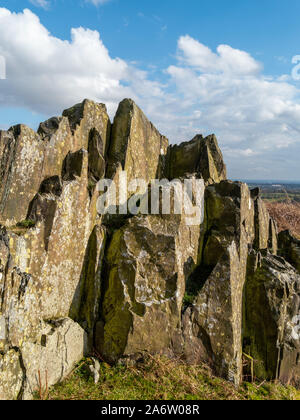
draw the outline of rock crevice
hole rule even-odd
[[[37,133],[22,124],[0,133],[0,399],[30,399],[35,391],[46,381],[50,386],[64,379],[83,356],[95,352],[110,364],[147,352],[183,358],[187,363],[207,363],[219,375],[238,385],[249,373],[243,362],[243,353],[253,358],[255,375],[259,379],[278,379],[284,383],[299,384],[300,324],[300,284],[299,243],[288,231],[278,234],[275,222],[270,217],[257,189],[251,192],[246,184],[227,180],[226,167],[216,137],[198,135],[189,141],[172,147],[131,99],[125,99],[120,105],[113,123],[109,120],[105,105],[86,100],[63,112],[63,117],[54,117],[41,124]],[[191,215],[185,211],[178,215],[173,204],[169,215],[164,213],[161,201],[156,215],[145,212],[129,215],[120,214],[130,196],[124,199],[122,188],[117,187],[116,215],[100,215],[97,210],[97,183],[105,177],[117,183],[125,170],[128,182],[142,178],[148,186],[153,179],[176,180],[182,186],[186,178],[199,188],[192,201],[200,218],[197,224],[187,223]],[[136,206],[152,207],[147,202],[149,191],[142,191]]]

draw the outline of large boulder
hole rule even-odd
[[[41,178],[44,156],[44,145],[38,134],[31,129],[23,125],[19,125],[6,132],[0,132],[0,223],[7,224],[14,224],[25,219],[26,217],[29,204],[38,190],[41,182]]]
[[[115,181],[118,187],[119,176],[121,171],[126,171],[128,183],[134,179],[143,179],[147,183],[160,177],[164,156],[167,154],[168,142],[167,138],[161,135],[136,104],[130,99],[124,99],[119,106],[113,124],[110,145],[108,151],[108,162],[107,166],[106,177]]]
[[[0,223],[12,226],[26,219],[29,206],[43,181],[48,178],[61,175],[64,161],[68,153],[74,153],[81,149],[90,151],[90,175],[99,174],[99,178],[103,176],[106,167],[103,162],[110,137],[110,123],[105,105],[86,100],[83,102],[63,112],[63,117],[54,117],[41,124],[37,133],[23,125],[16,126],[7,131],[0,131]]]
[[[88,345],[87,333],[79,325],[69,318],[59,319],[47,322],[41,322],[39,340],[36,342],[27,341],[21,346],[20,351],[25,376],[24,381],[22,399],[31,399],[34,392],[40,389],[45,392],[47,388],[65,379],[72,371],[80,360],[90,352]]]
[[[254,360],[254,374],[256,378],[270,380],[277,379],[286,384],[300,384],[300,366],[299,362],[300,344],[300,275],[284,259],[266,254],[253,252],[249,259],[247,280],[245,288],[244,317],[244,352]]]
[[[73,300],[68,301],[68,294],[60,295],[59,284],[53,285],[53,294],[40,273],[39,258],[48,255],[40,249],[44,250],[43,238],[33,233],[19,231],[15,233],[8,232],[2,228],[0,232],[0,288],[2,295],[0,306],[0,351],[1,355],[0,366],[2,373],[0,383],[0,397],[4,399],[31,398],[34,392],[39,389],[39,378],[38,373],[42,372],[44,382],[43,387],[47,382],[49,387],[67,376],[77,362],[88,352],[88,341],[86,332],[76,322],[66,318]],[[64,282],[67,287],[73,288],[72,298],[79,283],[80,273],[72,279],[69,272],[65,270]],[[53,259],[54,268],[58,265],[58,261]],[[39,244],[39,249],[33,246]],[[63,256],[64,250],[60,249]],[[60,299],[62,303],[58,305]],[[11,366],[11,370],[6,367]]]
[[[266,206],[260,195],[260,189],[256,188],[251,191],[251,195],[254,201],[255,207],[255,237],[254,246],[256,250],[264,250],[268,249],[269,245],[270,231],[272,234],[272,227],[270,227],[270,216]]]
[[[170,354],[174,351],[174,347],[181,347],[181,314],[186,285],[187,276],[198,263],[200,231],[204,213],[203,203],[201,199],[201,221],[197,224],[188,226],[185,214],[137,216],[128,220],[123,227],[113,232],[106,254],[106,262],[101,300],[101,318],[97,325],[96,332],[96,348],[105,360],[115,363],[119,358],[147,350],[152,353],[164,352]],[[204,198],[204,184],[202,180],[200,187],[200,193]]]
[[[238,385],[241,381],[242,371],[242,311],[243,291],[246,275],[248,247],[254,240],[254,204],[251,198],[249,188],[244,184],[226,181],[206,188],[205,205],[206,210],[205,229],[201,249],[201,263],[190,277],[188,281],[188,292],[193,301],[184,314],[184,326],[185,354],[188,361],[194,363],[205,362],[211,365],[215,373],[233,382]]]
[[[110,141],[111,125],[105,104],[97,103],[87,99],[82,102],[64,111],[63,116],[67,118],[72,132],[72,147],[71,151],[73,152],[82,148],[87,150],[91,135],[98,134],[100,143],[100,151],[103,156],[105,156]]]
[[[223,159],[222,153],[220,149],[215,135],[211,135],[205,138],[198,134],[193,140],[177,145],[169,145],[165,166],[165,176],[169,179],[183,178],[190,174],[196,173],[199,178],[203,178],[206,184],[218,183],[227,179],[227,173],[226,166]]]
[[[3,354],[0,351],[0,400],[11,400],[18,399],[22,394],[24,378],[24,374],[21,357],[18,351],[13,349]]]
[[[300,274],[300,240],[296,238],[292,235],[290,231],[281,231],[278,237],[279,245],[278,243],[280,256],[281,256],[286,259],[289,263],[295,267]]]
[[[168,147],[168,140],[161,135],[132,100],[126,99],[120,103],[112,128],[104,105],[87,100],[42,123],[37,133],[25,126],[16,126],[6,131],[0,131],[0,399],[29,399],[38,388],[43,389],[66,378],[80,358],[95,348],[102,358],[111,363],[146,351],[182,357],[189,363],[208,363],[215,372],[238,385],[242,377],[242,352],[254,358],[255,374],[262,378],[279,379],[287,384],[299,381],[299,274],[284,259],[275,256],[277,252],[299,270],[299,242],[288,233],[279,234],[279,244],[276,224],[269,215],[257,189],[250,192],[246,184],[226,181],[226,167],[215,136],[197,136],[190,142]],[[97,214],[105,194],[97,183],[105,177],[116,182],[120,194],[116,214]],[[138,179],[144,180],[144,190],[134,199],[117,184],[126,171],[128,182]],[[185,198],[166,208],[157,188],[153,200],[151,180],[159,179],[163,193],[169,188],[169,198]],[[180,189],[188,181],[198,189],[191,194],[181,196]],[[122,214],[127,202],[132,214]],[[189,200],[195,214],[189,212]]]
[[[106,235],[96,208],[98,194],[93,184],[104,176],[103,161],[105,157],[106,142],[109,138],[109,120],[104,106],[85,101],[64,113],[66,117],[48,120],[39,127],[39,134],[26,135],[35,132],[23,127],[9,139],[15,143],[15,153],[10,156],[12,163],[4,166],[13,176],[19,166],[27,177],[25,168],[29,173],[24,184],[21,178],[14,178],[15,188],[9,191],[7,200],[21,200],[20,210],[10,207],[11,213],[3,212],[5,225],[0,228],[0,351],[2,355],[2,365],[7,367],[7,359],[13,358],[11,363],[16,365],[15,371],[20,371],[15,360],[19,357],[22,370],[22,389],[13,389],[7,394],[11,377],[3,375],[0,384],[0,394],[9,398],[29,398],[38,387],[37,371],[46,372],[49,386],[64,378],[92,345],[94,325],[98,315],[100,292],[100,274]],[[41,157],[33,171],[35,175],[30,181],[31,167],[25,167],[31,156]],[[7,145],[10,140],[6,138],[6,149],[1,149],[2,163],[7,161]],[[26,149],[29,154],[24,156]],[[5,178],[3,185],[8,183]]]

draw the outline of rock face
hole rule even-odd
[[[1,151],[0,160],[5,176],[1,178],[3,197],[0,218],[2,225],[0,232],[0,323],[1,327],[0,348],[4,365],[11,356],[13,365],[17,352],[21,367],[16,374],[22,376],[21,386],[12,397],[27,398],[38,388],[37,377],[39,369],[44,376],[47,371],[49,386],[64,378],[85,353],[89,351],[88,345],[93,341],[90,337],[98,307],[100,291],[100,278],[99,273],[105,240],[105,230],[96,211],[97,192],[91,185],[91,180],[96,176],[100,177],[105,174],[97,169],[97,156],[100,163],[110,131],[110,124],[104,106],[86,101],[65,112],[63,118],[49,120],[41,125],[38,135],[25,127],[9,130],[8,134],[1,132]],[[9,376],[4,372],[1,378],[0,387],[9,387]],[[89,156],[96,160],[95,165],[89,164]],[[72,320],[82,321],[83,328]],[[89,155],[89,149],[92,142],[93,147]]]
[[[222,153],[218,145],[215,135],[212,135],[205,138],[198,134],[194,139],[189,142],[183,143],[179,145],[169,146],[166,161],[164,175],[169,179],[183,178],[190,174],[197,174],[197,176],[204,179],[205,183],[209,184],[218,183],[223,180],[227,180],[227,173],[226,166],[223,159]]]
[[[244,341],[245,351],[255,359],[254,372],[256,377],[270,380],[275,378],[285,383],[299,385],[300,369],[299,359],[300,339],[300,275],[284,260],[278,257],[253,253],[250,260],[245,292],[245,302]]]
[[[278,243],[279,249],[279,254],[284,258],[300,272],[300,240],[299,240],[292,235],[289,231],[280,232],[280,233],[278,237],[279,245]]]
[[[130,355],[147,350],[153,353],[171,351],[173,343],[181,333],[181,315],[186,281],[189,270],[197,264],[199,244],[200,226],[186,226],[184,216],[178,215],[137,217],[130,220],[120,229],[114,232],[107,250],[106,266],[101,309],[101,321],[97,324],[96,337],[96,347],[99,353],[111,362],[115,362],[122,356]]]
[[[0,131],[0,399],[30,399],[35,391],[63,380],[82,357],[95,351],[110,364],[146,352],[164,354],[183,358],[188,363],[208,363],[215,372],[238,385],[249,372],[243,369],[243,352],[253,358],[255,375],[259,378],[278,379],[285,383],[299,383],[299,319],[299,242],[285,231],[278,236],[275,222],[270,218],[258,190],[249,191],[247,185],[227,180],[225,164],[215,136],[203,137],[199,134],[190,142],[170,147],[166,138],[162,136],[133,101],[126,98],[120,105],[112,125],[104,105],[87,100],[42,123],[36,133],[25,126],[16,126],[6,131]],[[128,183],[143,178],[146,188],[132,205],[132,190],[125,197],[121,186],[117,185],[118,203],[138,210],[134,214],[99,215],[97,203],[102,196],[96,185],[103,179],[118,182],[126,171]],[[173,202],[168,213],[159,194],[157,207],[153,206],[151,180],[163,180],[162,193],[168,180],[177,182],[168,185],[170,198],[185,198],[179,207]],[[191,213],[187,206],[186,185],[192,185]]]
[[[224,181],[207,188],[205,200],[206,210],[205,231],[203,243],[201,249],[201,262],[189,280],[188,288],[195,297],[192,306],[184,313],[185,324],[188,328],[188,335],[184,330],[186,345],[187,359],[195,362],[204,361],[211,364],[217,374],[239,384],[242,370],[242,333],[241,329],[242,321],[242,303],[243,289],[246,275],[248,247],[254,239],[254,207],[248,187],[244,184]],[[197,348],[202,350],[197,352]]]
[[[128,183],[135,179],[142,179],[148,182],[159,177],[162,170],[163,159],[167,152],[168,144],[166,137],[162,136],[134,102],[130,99],[126,99],[119,104],[112,128],[111,140],[108,149],[106,178],[114,180],[118,190],[120,171],[126,171]],[[118,196],[118,203],[123,204],[122,198]]]

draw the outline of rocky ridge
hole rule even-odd
[[[189,363],[208,363],[216,374],[239,385],[243,377],[252,374],[261,379],[278,379],[287,384],[300,384],[300,244],[288,231],[278,236],[275,222],[271,219],[257,190],[250,191],[246,184],[227,180],[226,167],[215,136],[203,137],[199,135],[189,142],[171,147],[132,100],[122,100],[112,125],[104,105],[87,100],[63,112],[63,116],[43,122],[36,133],[22,124],[0,132],[0,399],[30,399],[39,386],[52,385],[64,379],[84,355],[95,353],[109,363],[140,357],[144,352],[165,354],[171,357],[181,357]],[[186,225],[184,215],[168,214],[105,217],[98,214],[96,205],[99,194],[96,187],[99,180],[108,178],[116,181],[125,169],[130,180],[142,178],[148,182],[156,178],[202,180],[200,211],[203,223],[195,226]],[[253,361],[245,367],[244,359]]]

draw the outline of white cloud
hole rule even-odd
[[[6,58],[7,68],[7,79],[2,87],[0,95],[0,106],[11,106],[22,105],[34,111],[48,113],[58,112],[67,107],[87,97],[96,100],[105,102],[112,113],[120,99],[130,96],[135,98],[151,93],[160,95],[161,93],[159,85],[146,79],[146,74],[132,67],[123,60],[118,58],[111,58],[108,51],[101,40],[98,32],[82,28],[72,29],[71,34],[71,41],[64,41],[51,35],[48,31],[40,22],[38,17],[29,10],[16,14],[2,8],[0,12],[0,54]],[[130,87],[134,79],[135,89]]]
[[[212,52],[208,47],[187,35],[179,38],[178,45],[179,52],[178,57],[179,61],[202,72],[229,74],[250,74],[257,73],[260,69],[261,66],[246,52],[234,49],[227,45],[219,45],[217,49],[217,54]]]
[[[177,65],[170,66],[167,71],[176,87],[176,91],[186,105],[185,110],[189,117],[193,129],[197,128],[201,131],[214,131],[219,138],[227,159],[233,166],[240,169],[242,156],[244,166],[248,165],[250,177],[256,177],[253,168],[258,161],[271,168],[272,173],[281,167],[274,167],[274,159],[279,157],[283,149],[291,150],[292,145],[300,149],[300,118],[299,89],[289,82],[289,77],[272,78],[263,75],[261,64],[247,53],[221,44],[215,53],[209,48],[188,36],[179,38],[178,45],[178,61]],[[294,177],[300,179],[299,173]],[[283,162],[281,168],[285,167]]]
[[[96,6],[102,5],[111,1],[112,0],[84,0],[88,3],[91,3]]]
[[[46,10],[50,7],[50,0],[29,0],[32,4],[38,7],[40,7]],[[94,5],[95,6],[97,6],[105,4],[113,0],[85,0],[86,3],[90,3]]]
[[[39,7],[40,7],[46,10],[49,8],[50,4],[50,0],[30,0],[30,4],[31,3],[36,6]]]
[[[220,45],[215,52],[189,36],[183,36],[178,41],[177,61],[165,71],[169,78],[166,86],[150,78],[150,74],[137,68],[136,64],[127,62],[120,58],[111,57],[98,32],[82,28],[72,29],[70,42],[51,35],[30,10],[17,14],[0,7],[0,54],[6,58],[7,80],[1,82],[0,107],[24,107],[38,113],[55,114],[85,98],[106,103],[112,117],[119,101],[125,97],[133,97],[162,132],[174,142],[186,140],[198,133],[208,134],[213,132],[217,134],[230,168],[231,176],[255,178],[259,177],[258,168],[265,168],[259,173],[268,174],[281,173],[281,177],[297,170],[300,150],[300,114],[299,91],[286,75],[277,78],[264,76],[261,65],[247,52],[235,49],[227,45]],[[300,179],[300,174],[288,175]]]

